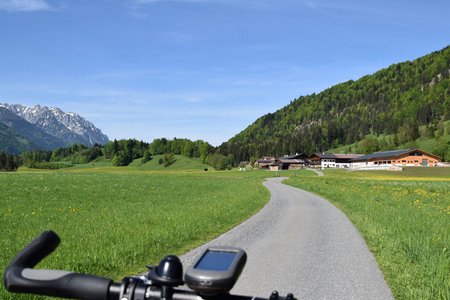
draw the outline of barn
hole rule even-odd
[[[371,166],[398,166],[402,167],[411,166],[424,166],[426,167],[437,166],[441,159],[441,158],[433,154],[424,151],[419,149],[407,149],[405,150],[397,150],[377,152],[352,159],[350,164],[351,168],[357,168]]]

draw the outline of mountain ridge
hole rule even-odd
[[[10,144],[9,151],[19,153],[25,150],[37,150],[35,149],[49,150],[74,144],[82,144],[90,147],[96,144],[105,144],[109,141],[108,137],[90,122],[76,113],[70,112],[66,113],[57,107],[50,107],[38,105],[34,106],[27,106],[19,104],[14,104],[0,103],[0,123],[4,125],[0,129],[2,140],[0,146],[4,149],[8,149],[8,140]],[[12,117],[13,114],[17,118]]]

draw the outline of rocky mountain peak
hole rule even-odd
[[[79,143],[88,146],[92,146],[95,144],[105,144],[109,141],[108,137],[104,134],[93,124],[76,113],[70,112],[67,113],[56,107],[50,107],[38,105],[32,106],[28,106],[17,104],[12,105],[8,104],[0,104],[1,107],[5,107],[16,115],[22,118],[41,129],[45,132],[63,141],[63,144],[68,145]]]

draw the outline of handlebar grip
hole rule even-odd
[[[55,250],[58,246],[60,242],[60,239],[56,233],[52,231],[46,231],[36,238],[17,254],[11,262],[8,267],[9,268],[13,267],[26,268],[32,268],[36,265],[43,259]]]
[[[65,298],[92,300],[108,300],[109,288],[112,282],[111,280],[105,278],[84,274],[54,270],[41,270],[12,268],[5,271],[5,285],[8,291],[13,292],[28,293]]]
[[[7,268],[4,274],[4,284],[7,290],[11,292],[28,293],[51,296],[67,298],[91,300],[108,300],[109,288],[113,280],[100,277],[64,271],[52,270],[37,270],[31,269],[44,258],[56,249],[60,241],[59,237],[53,231],[47,231],[34,240],[27,246],[15,257]]]

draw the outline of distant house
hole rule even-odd
[[[330,153],[315,153],[309,156],[310,164],[311,167],[326,168],[330,168],[330,167],[334,168],[336,163],[334,154]]]
[[[294,170],[303,168],[305,164],[306,156],[302,154],[296,154],[294,155],[286,155],[278,158],[267,156],[265,156],[260,159],[256,161],[261,169],[268,169],[272,171],[285,170]]]
[[[275,157],[267,156],[263,156],[262,158],[257,160],[258,166],[263,169],[270,169],[271,166],[278,165]]]
[[[349,168],[351,160],[359,157],[364,155],[360,154],[342,154],[322,153],[313,153],[309,158],[311,167],[330,168]]]
[[[279,169],[284,170],[293,170],[302,169],[305,165],[307,156],[302,154],[296,154],[294,155],[286,155],[282,157],[279,157],[277,160],[279,164]]]
[[[405,150],[397,150],[378,152],[362,156],[352,159],[351,164],[351,168],[358,168],[370,166],[437,166],[441,159],[441,158],[433,154],[431,154],[419,149],[407,149]]]

